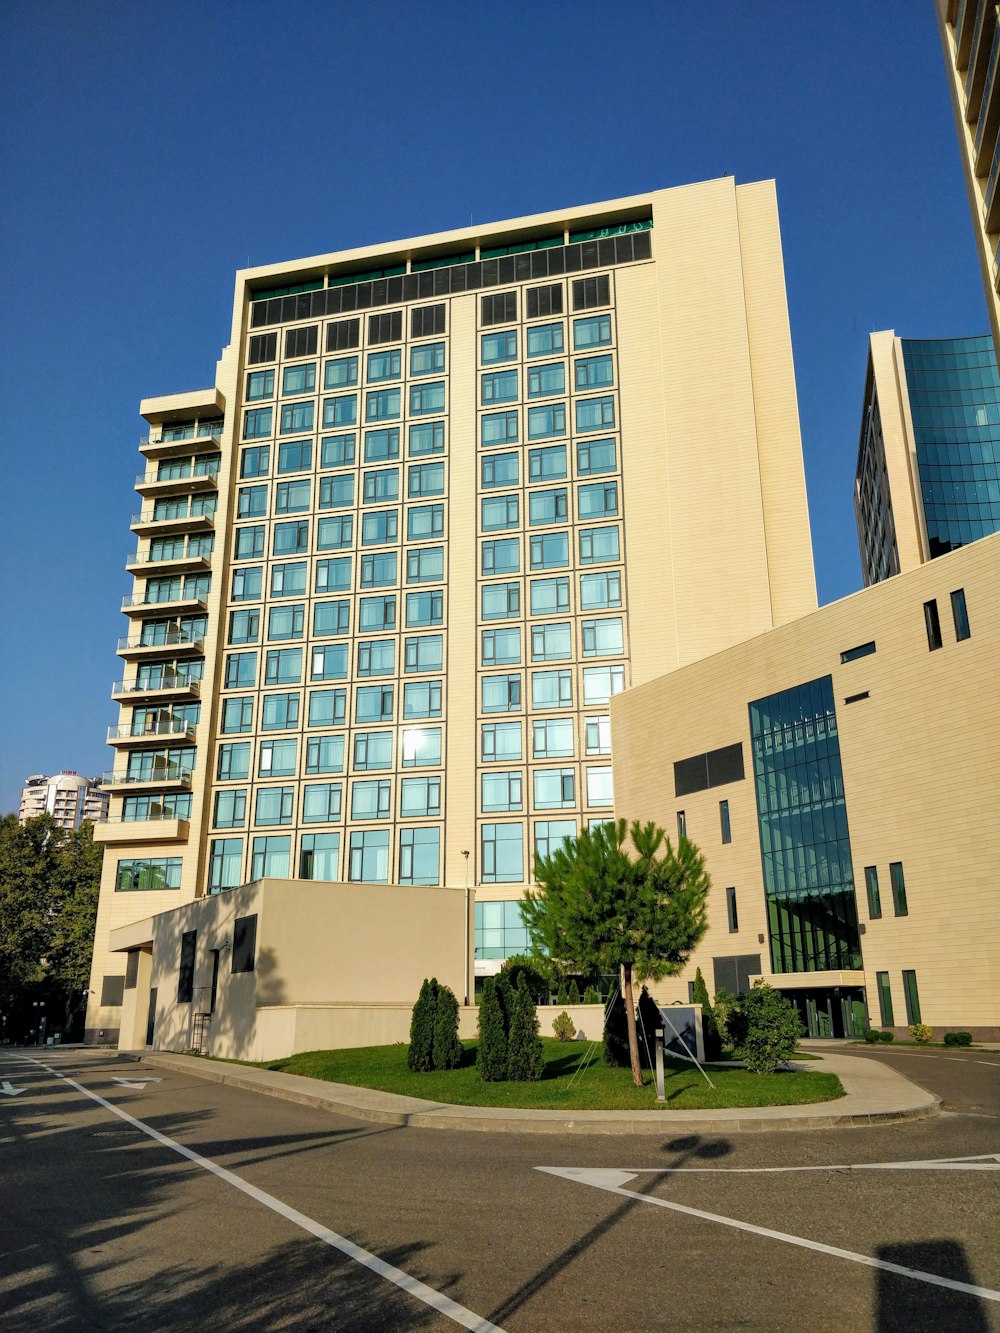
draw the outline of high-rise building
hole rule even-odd
[[[263,878],[474,887],[476,968],[487,973],[527,944],[516,903],[531,877],[533,854],[612,812],[609,700],[616,693],[804,614],[816,601],[774,183],[739,185],[728,178],[594,205],[239,272],[232,335],[210,389],[143,401],[142,473],[127,634],[121,640],[120,720],[109,738],[118,753],[98,921],[89,1033],[117,1028],[123,957],[107,951],[110,930],[195,898]]]
[[[864,579],[867,586],[1000,530],[1000,382],[992,340],[988,337],[935,340],[900,339],[891,331],[871,334],[855,486],[855,509]]]
[[[107,819],[110,797],[100,784],[100,780],[82,777],[73,771],[64,770],[50,777],[42,774],[28,776],[22,789],[19,808],[20,822],[44,813],[50,814],[63,829],[77,829],[85,819],[97,824]]]
[[[1000,349],[1000,184],[1000,82],[998,75],[1000,47],[996,0],[935,0],[955,121],[995,350]]]

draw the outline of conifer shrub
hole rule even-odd
[[[433,1054],[439,986],[436,978],[425,979],[422,984],[411,1014],[410,1041],[407,1059],[408,1066],[412,1072],[427,1072],[434,1067]]]
[[[643,1068],[655,1069],[655,1042],[657,1029],[664,1027],[663,1019],[658,1007],[649,994],[647,987],[642,986],[637,1007],[637,1014],[640,1062]]]
[[[569,994],[564,980],[559,983],[556,996],[556,1004],[565,1005],[569,1003]]]
[[[556,1038],[561,1041],[570,1041],[575,1037],[576,1027],[569,1014],[564,1010],[553,1019],[552,1027]]]
[[[721,1057],[723,1048],[723,1037],[717,1017],[709,998],[709,992],[700,967],[697,967],[693,986],[693,1003],[702,1005],[702,1026],[706,1060],[716,1060]]]
[[[508,1039],[507,1079],[511,1081],[539,1081],[544,1067],[544,1056],[536,1009],[529,992],[525,978],[521,976],[515,992]]]
[[[580,993],[577,981],[574,977],[570,982],[568,990],[568,1002],[572,1005],[579,1004],[581,1001]]]
[[[483,1081],[492,1082],[503,1081],[507,1078],[508,1044],[506,1019],[501,991],[500,978],[504,976],[502,972],[496,977],[487,977],[484,982],[478,1018],[478,1037],[476,1063]]]
[[[437,1006],[433,1032],[432,1061],[435,1070],[455,1069],[461,1065],[465,1052],[458,1035],[459,1013],[458,1001],[454,993],[447,985],[438,984]]]
[[[609,1000],[605,1012],[603,1038],[603,1056],[605,1064],[611,1067],[629,1068],[630,1062],[627,1021],[624,996],[617,990]]]
[[[589,985],[584,992],[583,999],[583,1004],[597,1004],[601,1003],[601,997],[600,992],[594,985]]]

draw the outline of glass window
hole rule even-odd
[[[533,526],[566,521],[568,516],[568,493],[564,487],[541,491],[533,491],[529,493],[529,525]]]
[[[536,810],[560,808],[571,808],[575,803],[575,775],[572,767],[558,769],[536,769],[533,774],[533,805]]]
[[[392,721],[393,712],[393,686],[364,686],[357,689],[355,708],[355,724],[367,724]]]
[[[299,683],[301,678],[302,648],[286,648],[267,650],[265,662],[265,684]]]
[[[339,434],[325,437],[321,441],[321,453],[320,468],[349,466],[355,462],[355,436],[351,434]]]
[[[246,820],[246,788],[235,788],[218,791],[215,795],[213,818],[213,829],[243,828]]]
[[[331,735],[329,736],[311,737],[306,739],[306,765],[305,770],[307,774],[338,773],[343,772],[344,760],[345,739],[343,735]]]
[[[524,880],[523,827],[519,824],[483,824],[482,829],[482,879],[483,883],[520,882]]]
[[[445,385],[443,381],[410,385],[409,404],[411,415],[437,414],[445,411]]]
[[[265,516],[267,512],[267,505],[268,489],[267,485],[250,486],[240,487],[237,494],[237,518],[243,518]]]
[[[577,443],[577,473],[583,476],[616,471],[617,466],[616,457],[616,445],[613,437],[604,439],[595,439]]]
[[[551,533],[530,537],[530,565],[533,570],[564,567],[569,564],[568,544],[569,538],[566,532]]]
[[[616,526],[581,529],[579,535],[580,563],[602,563],[620,560],[619,533]]]
[[[501,762],[520,761],[522,757],[522,724],[518,722],[506,722],[502,723],[483,723],[481,730],[481,757],[484,762]]]
[[[529,367],[527,378],[529,398],[533,398],[565,393],[565,366],[562,361]]]
[[[366,396],[366,422],[376,421],[398,419],[401,413],[401,392],[399,388],[369,392]]]
[[[572,757],[574,753],[574,723],[572,718],[552,718],[532,720],[532,758],[541,759],[563,757]]]
[[[401,350],[397,348],[393,349],[369,353],[367,365],[367,378],[369,383],[401,378]]]
[[[484,813],[520,811],[523,807],[523,777],[519,771],[484,773],[481,777],[481,804]]]
[[[308,541],[309,525],[307,520],[276,524],[273,531],[273,552],[275,556],[292,554],[305,552],[308,548]]]
[[[340,819],[342,799],[342,783],[324,783],[322,784],[307,784],[304,789],[301,815],[303,822],[330,822]]]
[[[437,885],[440,881],[439,869],[440,849],[440,830],[434,827],[401,828],[399,848],[399,870],[398,883],[406,885]]]
[[[577,494],[579,516],[581,520],[589,518],[612,516],[618,514],[618,492],[617,483],[612,481],[588,484],[579,486]]]
[[[621,574],[618,570],[580,575],[580,609],[584,611],[621,606]]]
[[[296,766],[297,740],[293,738],[273,741],[261,741],[260,746],[258,772],[260,777],[274,777],[295,776]]]
[[[310,400],[281,406],[280,421],[280,434],[286,434],[310,431],[314,428],[314,402]]]
[[[390,427],[374,430],[366,430],[364,434],[364,462],[369,463],[387,461],[397,459],[400,453],[400,432],[398,427]]]
[[[576,430],[580,432],[592,430],[614,428],[615,421],[614,398],[610,396],[576,401]]]
[[[354,768],[359,771],[391,769],[393,765],[393,732],[359,732],[354,735]]]
[[[528,408],[528,439],[535,440],[555,436],[560,436],[566,434],[565,403],[556,403]]]
[[[255,401],[272,397],[274,392],[274,369],[248,372],[246,383],[246,391],[245,395],[246,401]]]
[[[345,679],[348,674],[348,644],[335,644],[313,647],[311,651],[311,663],[310,680],[315,681]]]
[[[444,506],[440,504],[411,506],[407,509],[407,540],[419,540],[442,536],[444,532]]]
[[[262,703],[261,726],[263,730],[284,729],[297,726],[299,718],[299,705],[300,701],[298,693],[264,695]]]
[[[424,464],[408,466],[408,497],[429,496],[444,494],[445,471],[443,462]]]
[[[720,800],[719,805],[721,836],[721,840],[723,844],[729,844],[732,840],[729,800]]]
[[[894,1017],[889,972],[876,972],[876,979],[879,1002],[881,1024],[885,1027],[890,1027],[894,1025]]]
[[[734,887],[728,887],[726,892],[728,927],[730,933],[738,933],[739,928],[736,895],[736,891]]]
[[[481,502],[481,523],[483,531],[493,531],[513,528],[519,526],[519,499],[517,494],[482,497]]]
[[[357,395],[352,394],[323,399],[322,427],[328,429],[339,426],[347,426],[354,425],[357,420]],[[398,390],[395,390],[396,396],[398,405]]]
[[[496,413],[484,414],[481,419],[481,442],[483,446],[518,443],[518,414],[516,410]]]
[[[415,728],[405,729],[402,733],[402,762],[405,767],[440,765],[442,761],[442,733],[440,727],[432,728]]]
[[[388,830],[374,830],[352,831],[350,837],[348,878],[352,882],[388,883],[389,845],[390,835]]]
[[[254,823],[259,826],[292,824],[294,797],[294,786],[271,788],[258,788],[256,795]]]
[[[403,688],[403,719],[413,719],[432,717],[440,717],[442,713],[442,681],[437,680],[406,682]]]
[[[577,391],[611,386],[614,381],[613,358],[609,355],[580,358],[574,362],[574,383]]]
[[[277,483],[275,490],[275,514],[282,514],[305,511],[310,508],[310,489],[311,485],[308,479],[298,481]]]
[[[530,614],[535,615],[547,615],[565,612],[569,609],[569,578],[544,578],[530,580]]]
[[[354,502],[354,489],[355,477],[352,472],[319,478],[318,508],[325,509],[352,506]]]
[[[880,919],[882,914],[877,866],[865,866],[864,871],[869,915],[870,919]]]
[[[324,369],[324,388],[328,390],[356,385],[358,381],[358,356],[347,356],[326,361]]]
[[[482,364],[487,365],[517,359],[517,334],[515,329],[485,333],[481,335],[481,358]]]
[[[584,350],[589,348],[607,345],[611,342],[611,319],[609,314],[593,316],[573,320],[573,341],[575,350]]]
[[[577,833],[576,820],[537,821],[534,826],[535,846],[535,855],[541,858],[546,858],[558,850],[562,850],[566,839],[575,839]]]
[[[484,541],[481,547],[481,573],[488,574],[518,573],[520,564],[520,544],[518,538]]]
[[[350,616],[350,602],[346,600],[315,602],[313,612],[313,633],[317,636],[349,634]]]
[[[307,590],[307,562],[292,562],[272,565],[270,586],[271,596],[280,597],[305,594]]]
[[[283,372],[282,389],[282,395],[290,395],[311,392],[315,389],[316,371],[316,366],[313,362],[286,367]]]
[[[214,839],[211,844],[209,867],[209,892],[214,893],[239,886],[242,881],[242,860],[243,838]]]
[[[572,670],[556,670],[554,671],[533,671],[531,675],[532,707],[536,709],[571,707],[573,703]]]
[[[401,780],[400,816],[404,818],[413,818],[429,816],[438,816],[441,812],[441,777],[408,777]]]
[[[503,583],[483,584],[481,591],[481,614],[483,619],[503,618],[520,614],[520,585],[516,582],[512,583]]]
[[[380,639],[358,640],[357,661],[358,674],[362,676],[381,676],[395,674],[395,639]]]
[[[371,597],[360,598],[358,629],[367,630],[382,630],[395,628],[396,620],[396,595],[383,595]]]
[[[585,755],[609,755],[611,751],[611,739],[610,716],[602,716],[586,717],[584,721]]]
[[[514,486],[518,485],[519,457],[515,451],[510,453],[484,455],[481,460],[481,479],[483,488]]]
[[[444,575],[444,547],[439,546],[418,548],[407,552],[407,563],[406,582],[442,581]]]
[[[521,678],[519,674],[497,675],[481,677],[481,706],[483,712],[511,711],[521,709]]]
[[[268,437],[272,432],[273,407],[247,409],[244,419],[243,440]]]
[[[252,861],[251,878],[255,880],[263,878],[288,878],[289,872],[290,849],[291,839],[289,835],[254,837],[252,845]]]
[[[358,820],[388,818],[391,813],[391,802],[392,784],[390,779],[369,781],[355,781],[352,788],[351,807],[351,819]]]
[[[255,685],[256,675],[256,664],[257,656],[255,652],[231,653],[226,655],[224,685],[226,689],[251,686]]]
[[[280,443],[278,457],[278,473],[284,473],[309,470],[312,465],[312,440],[298,440]]]
[[[529,481],[533,483],[562,479],[567,476],[567,454],[565,445],[556,445],[529,451]]]
[[[908,1025],[918,1024],[921,1022],[921,1014],[917,983],[916,972],[912,970],[903,970],[902,975],[906,1015]]]
[[[353,517],[348,515],[337,516],[324,518],[317,520],[316,545],[318,551],[347,548],[353,545]]]
[[[362,545],[373,545],[396,541],[398,537],[398,510],[392,509],[367,512],[362,515]]]
[[[409,427],[409,453],[410,457],[440,453],[444,452],[444,423],[441,421],[412,423]]]
[[[591,807],[613,806],[613,794],[612,771],[610,767],[594,767],[586,769],[587,797],[587,805]]]
[[[413,346],[410,350],[410,376],[418,376],[433,373],[439,373],[443,371],[445,366],[445,346],[444,341]]]
[[[221,743],[218,750],[217,777],[221,781],[239,780],[249,778],[250,752],[250,744],[246,742]]]
[[[572,656],[571,627],[567,621],[553,624],[531,626],[531,659],[535,661],[568,659]]]
[[[438,635],[408,637],[404,641],[404,672],[440,671],[443,666],[443,637]]]
[[[315,567],[315,591],[318,593],[336,591],[351,591],[351,556],[317,560]]]
[[[237,528],[236,533],[234,560],[241,560],[264,556],[265,550],[266,530],[264,526]]]
[[[562,323],[552,323],[550,324],[533,326],[527,330],[527,356],[531,357],[561,353],[564,349],[564,327]]]
[[[394,585],[397,581],[397,551],[385,551],[375,554],[361,555],[361,588]]]
[[[237,696],[225,698],[222,702],[221,719],[221,730],[222,734],[228,734],[249,732],[253,730],[253,696]]]
[[[484,374],[481,378],[481,403],[486,406],[500,403],[516,401],[518,396],[518,375],[515,369]]]
[[[519,626],[513,628],[482,630],[482,661],[484,667],[519,664],[521,660],[521,632]]]
[[[269,470],[270,445],[246,447],[241,453],[240,478],[251,478],[261,476],[266,476]]]
[[[896,916],[907,916],[908,912],[905,881],[902,863],[896,862],[890,864],[890,879],[892,892],[894,912]]]
[[[950,595],[956,637],[956,641],[961,642],[971,637],[971,632],[964,589],[960,588],[954,591]]]
[[[590,656],[624,652],[623,635],[623,621],[618,617],[582,621],[582,634],[583,656]]]
[[[339,831],[330,833],[303,835],[301,842],[299,877],[306,880],[335,882],[339,876],[339,859],[340,837]]]
[[[310,727],[341,725],[346,721],[346,690],[341,689],[333,690],[314,690],[309,692],[308,723]]]
[[[260,612],[258,608],[253,609],[237,610],[230,613],[228,644],[240,644],[257,643],[259,636],[259,626]]]

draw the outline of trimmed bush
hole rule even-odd
[[[459,1067],[463,1061],[464,1049],[458,1036],[459,1012],[458,1001],[453,991],[446,984],[438,984],[437,1007],[433,1031],[432,1061],[434,1070],[454,1069]]]
[[[436,978],[424,979],[412,1011],[410,1030],[410,1041],[407,1060],[408,1066],[412,1072],[426,1072],[434,1068],[433,1055],[439,986]]]
[[[599,990],[591,984],[586,989],[583,996],[583,1004],[597,1004],[601,1003],[601,998]]]
[[[702,1005],[702,1021],[706,1060],[718,1059],[722,1055],[723,1035],[714,1009],[710,1002],[708,990],[699,966],[696,971],[693,987],[693,1003]]]
[[[565,1005],[569,1003],[569,994],[565,982],[561,980],[557,990],[556,999],[557,1004]]]
[[[523,973],[526,977],[529,991],[536,1004],[547,1002],[551,986],[551,965],[544,960],[534,958],[529,955],[513,955],[507,959],[503,970],[507,972],[512,987],[516,988],[519,976]]]
[[[527,986],[526,979],[522,976],[514,993],[514,1001],[509,1032],[508,1046],[507,1079],[513,1081],[539,1081],[544,1067],[544,1054],[539,1032],[539,1024],[536,1010]]]
[[[946,1046],[966,1047],[972,1045],[972,1034],[967,1031],[949,1031],[944,1034],[943,1041]]]
[[[609,999],[605,1011],[603,1035],[603,1062],[610,1067],[626,1068],[630,1066],[627,1020],[624,997],[617,989]]]
[[[882,1038],[882,1033],[878,1030],[869,1028],[864,1031],[864,1039],[866,1043],[874,1045],[879,1044]]]
[[[505,974],[501,973],[496,977],[487,977],[484,982],[478,1020],[478,1038],[476,1063],[483,1081],[504,1081],[507,1076],[508,1043],[504,1007],[500,992],[499,978]]]
[[[568,1000],[571,1005],[579,1004],[581,1001],[580,993],[577,981],[574,977],[570,982],[568,990]]]
[[[909,1026],[908,1030],[912,1039],[916,1042],[922,1044],[930,1043],[933,1039],[933,1029],[928,1025],[921,1023],[916,1023]]]
[[[742,997],[740,1008],[746,1023],[746,1032],[741,1044],[745,1068],[754,1073],[773,1073],[781,1063],[791,1058],[803,1029],[798,1013],[793,1004],[777,991],[762,981],[757,981],[746,995]]]
[[[555,1037],[561,1041],[570,1041],[575,1037],[576,1027],[568,1013],[564,1010],[553,1019],[552,1027]]]
[[[893,1043],[895,1034],[889,1030],[882,1030],[879,1034],[879,1040],[885,1044]]]

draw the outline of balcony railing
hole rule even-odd
[[[183,719],[169,718],[145,721],[141,726],[129,725],[109,726],[107,736],[109,742],[120,739],[133,739],[137,740],[165,736],[182,736],[189,739],[194,737],[195,729],[193,724]]]
[[[214,480],[218,475],[220,464],[217,460],[198,470],[188,469],[177,475],[159,476],[159,469],[148,469],[142,473],[136,474],[135,485],[149,485],[186,482],[205,480]]]
[[[139,444],[140,448],[147,445],[168,444],[178,444],[190,441],[202,441],[208,439],[220,440],[224,427],[224,420],[214,420],[200,424],[186,433],[172,434],[168,428],[165,434],[162,429],[156,432],[152,431],[140,437]]]
[[[142,592],[129,595],[123,598],[121,608],[123,612],[138,608],[155,610],[161,608],[167,608],[178,603],[188,604],[203,611],[207,610],[207,605],[202,594],[198,592],[185,593],[181,591],[175,596],[150,600]]]
[[[104,823],[118,826],[136,824],[144,825],[150,823],[173,821],[187,822],[191,816],[176,814],[158,807],[149,813],[139,816],[116,816],[107,818]]]
[[[148,641],[140,637],[128,637],[118,638],[118,650],[142,648],[161,649],[179,645],[201,647],[204,641],[203,636],[192,636],[180,631],[170,631],[155,641]]]
[[[105,787],[116,787],[134,785],[149,785],[158,783],[177,782],[190,784],[194,769],[175,765],[165,765],[148,773],[106,772],[102,778],[101,785]]]
[[[138,565],[149,565],[158,566],[173,563],[201,563],[207,568],[210,562],[211,554],[199,551],[167,555],[163,554],[155,555],[148,551],[141,551],[137,550],[126,555],[125,563],[127,567]]]
[[[134,680],[129,681],[123,680],[114,682],[111,693],[115,695],[132,693],[145,695],[158,690],[185,690],[195,694],[200,694],[200,681],[177,676],[162,677],[159,682],[149,682],[141,684]]]
[[[203,525],[214,526],[214,512],[189,511],[166,514],[156,514],[154,510],[145,510],[132,514],[129,526],[135,527],[151,524],[192,523],[197,521]]]

